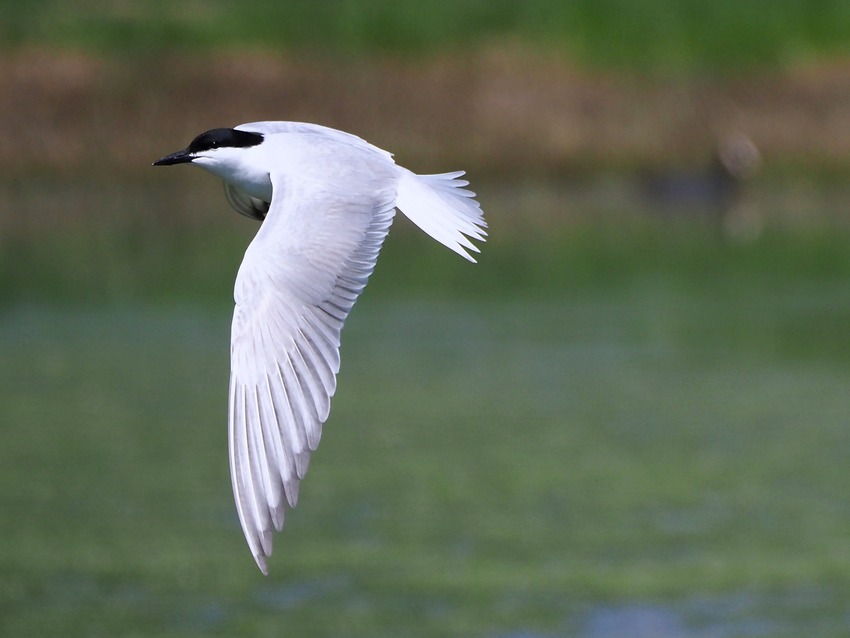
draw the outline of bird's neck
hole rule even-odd
[[[200,166],[206,170],[220,177],[230,184],[238,188],[251,196],[267,202],[271,202],[272,192],[272,186],[269,173],[244,163],[236,165],[228,163],[201,163]]]

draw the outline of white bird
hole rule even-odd
[[[273,530],[282,530],[286,506],[295,507],[299,488],[329,412],[339,366],[340,333],[345,320],[373,270],[397,208],[431,237],[474,263],[467,250],[479,252],[469,239],[484,241],[486,224],[462,171],[433,175],[418,175],[394,163],[392,155],[351,134],[312,124],[289,122],[259,122],[207,131],[196,137],[187,148],[156,161],[154,165],[194,164],[224,179],[228,201],[238,212],[263,222],[245,254],[235,281],[235,307],[232,325],[228,423],[231,478],[238,515],[246,540],[260,570],[267,575]]]

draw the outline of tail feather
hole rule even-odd
[[[464,188],[469,182],[459,178],[464,175],[463,171],[431,175],[418,175],[404,169],[399,183],[396,203],[399,210],[428,235],[470,261],[476,261],[467,251],[481,252],[470,240],[485,241],[487,225],[479,204],[474,198],[475,193]]]

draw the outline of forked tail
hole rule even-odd
[[[472,262],[477,261],[466,251],[481,252],[470,240],[485,241],[487,225],[479,204],[474,198],[476,194],[464,188],[469,182],[458,178],[464,175],[463,171],[431,175],[417,175],[403,168],[403,173],[398,185],[396,205],[401,212],[426,233],[439,242]]]

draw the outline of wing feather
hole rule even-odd
[[[258,395],[263,423],[267,423],[269,427],[265,430],[265,452],[271,466],[277,467],[277,477],[273,476],[272,481],[278,488],[283,487],[287,501],[292,505],[293,497],[286,489],[287,482],[292,480],[295,475],[295,467],[291,449],[287,449],[284,440],[281,436],[281,426],[274,403],[274,399],[270,383],[267,377],[266,384]],[[282,529],[285,511],[283,507],[277,490],[275,499],[270,503],[270,507],[274,508],[273,515],[276,529]]]
[[[340,331],[350,311],[369,278],[394,215],[395,194],[394,165],[388,163],[371,177],[364,171],[355,188],[342,193],[319,180],[272,176],[273,201],[263,224],[247,251],[237,277],[232,331],[229,430],[231,476],[240,522],[259,569],[267,573],[267,559],[272,551],[272,531],[283,527],[286,506],[295,507],[300,481],[307,471],[311,453],[318,447],[324,422],[328,417],[339,368]]]

